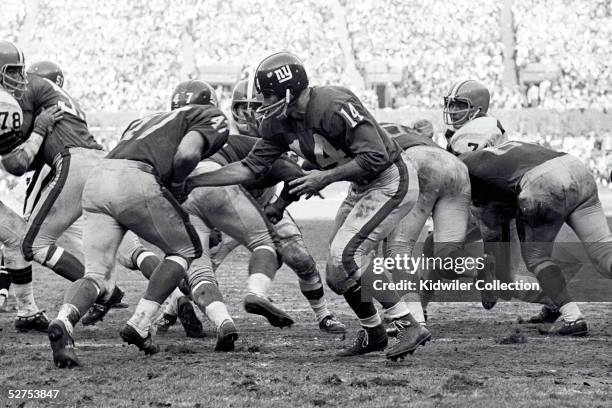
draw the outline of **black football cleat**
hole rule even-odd
[[[347,357],[367,354],[372,352],[383,351],[386,347],[388,343],[388,337],[384,327],[382,324],[373,328],[363,329],[359,330],[355,339],[351,347],[340,352],[337,355],[341,357]]]
[[[333,315],[329,315],[319,322],[319,328],[321,332],[331,334],[342,334],[346,333],[346,326]]]
[[[18,316],[14,322],[15,328],[18,332],[31,332],[29,331],[47,332],[50,323],[48,318],[42,310],[30,316]]]
[[[232,320],[227,319],[222,322],[220,326],[217,330],[217,339],[214,351],[229,352],[234,350],[234,344],[238,337],[238,332],[236,326]]]
[[[113,306],[120,303],[124,295],[124,292],[116,286],[115,286],[112,293],[110,297],[107,301],[96,303],[94,303],[82,319],[81,322],[84,326],[94,325],[98,322],[102,321],[105,316]]]
[[[558,307],[551,305],[544,305],[540,311],[537,315],[531,317],[525,321],[521,321],[521,323],[539,324],[546,323],[552,323],[556,322],[561,315]]]
[[[48,331],[48,336],[53,354],[53,360],[56,367],[61,368],[68,368],[77,367],[81,365],[77,357],[75,352],[73,339],[62,321],[56,319],[49,324]]]
[[[539,333],[543,335],[573,336],[577,337],[582,336],[588,336],[588,326],[586,321],[583,317],[571,322],[567,322],[563,320],[560,320],[552,324],[539,327],[538,328]]]
[[[177,320],[177,316],[166,313],[163,313],[160,317],[154,324],[156,328],[157,332],[167,332],[171,326],[175,324]]]
[[[245,309],[248,313],[260,315],[266,317],[272,326],[281,328],[285,327],[289,327],[294,324],[294,320],[289,315],[279,308],[273,305],[269,299],[253,294],[247,294],[244,300],[244,305]]]
[[[189,298],[185,296],[186,297],[181,297],[178,301],[178,317],[181,322],[184,329],[187,337],[197,338],[201,338],[205,337],[205,335],[202,324],[197,316]]]
[[[386,353],[386,358],[395,361],[402,359],[409,354],[413,354],[416,349],[421,345],[425,345],[425,343],[431,339],[431,334],[425,327],[420,324],[410,316],[406,319],[402,319],[398,320],[393,323],[396,326],[398,333],[394,344],[390,346]]]
[[[125,324],[120,333],[121,338],[122,336],[123,341],[131,345],[135,345],[142,351],[144,351],[145,355],[151,355],[155,354],[159,351],[159,347],[154,341],[152,337],[150,331],[146,338],[142,338],[138,332],[129,324]]]

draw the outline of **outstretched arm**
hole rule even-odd
[[[220,169],[190,177],[188,178],[186,188],[188,192],[197,187],[206,186],[219,186],[239,184],[243,184],[253,182],[257,179],[256,174],[241,162],[235,162],[225,166]]]

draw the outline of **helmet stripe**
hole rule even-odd
[[[247,79],[247,86],[246,99],[250,100],[255,98],[254,85],[254,81],[255,73],[251,73]]]
[[[450,93],[449,97],[455,97],[459,91],[460,88],[467,82],[468,82],[466,79],[465,81],[461,81],[456,83]]]

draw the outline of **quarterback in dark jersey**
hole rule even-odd
[[[386,352],[389,359],[400,359],[430,339],[430,333],[415,320],[395,291],[381,292],[361,285],[361,278],[371,265],[370,255],[378,242],[385,238],[410,210],[418,197],[418,185],[415,167],[403,155],[400,147],[388,137],[354,94],[346,88],[331,86],[308,88],[308,79],[303,65],[297,57],[289,53],[277,53],[266,58],[259,65],[255,74],[257,91],[264,95],[264,105],[259,111],[264,117],[260,130],[262,136],[246,159],[216,171],[200,175],[193,185],[214,185],[241,184],[255,179],[266,172],[276,159],[290,149],[319,168],[291,182],[291,193],[299,195],[314,194],[329,184],[341,180],[353,181],[351,191],[338,212],[327,265],[327,281],[332,290],[343,295],[360,320],[362,328],[353,346],[340,355],[357,355],[386,349],[388,341],[385,329],[372,301],[375,296],[384,307],[386,317],[395,321],[400,331],[397,342]]]
[[[273,326],[282,327],[294,323],[291,318],[267,299],[267,290],[272,282],[276,271],[284,262],[297,273],[301,290],[313,309],[321,331],[328,333],[345,333],[345,327],[329,312],[324,295],[322,281],[314,260],[305,246],[300,230],[287,212],[274,227],[267,221],[262,209],[274,196],[274,186],[280,181],[292,180],[303,175],[301,168],[293,161],[283,156],[276,160],[271,169],[255,184],[239,186],[200,187],[193,190],[184,206],[188,211],[229,236],[225,237],[212,258],[213,268],[201,265],[203,257],[193,263],[189,274],[194,300],[210,319],[220,328],[221,322],[232,319],[220,304],[215,305],[210,302],[222,302],[222,297],[218,289],[214,271],[228,254],[238,245],[245,245],[252,253],[249,263],[248,294],[245,298],[245,308],[248,312],[265,315]],[[263,103],[253,94],[254,88],[245,80],[236,84],[232,99],[232,109],[233,127],[250,134],[257,134],[256,122],[252,127],[255,111]],[[241,134],[230,134],[227,144],[214,155],[200,163],[191,177],[244,159],[259,139]],[[173,319],[164,316],[160,324]],[[167,310],[172,313],[174,301]],[[285,197],[286,200],[298,199]]]
[[[129,230],[160,248],[165,254],[165,258],[152,274],[145,294],[138,304],[134,314],[119,333],[128,344],[134,344],[147,354],[157,353],[158,349],[151,336],[150,326],[161,304],[178,285],[192,260],[201,256],[202,248],[197,235],[177,198],[183,199],[183,182],[200,160],[215,153],[226,142],[228,131],[226,118],[217,107],[201,102],[199,94],[193,94],[188,105],[168,112],[153,114],[132,122],[124,132],[121,141],[98,165],[87,181],[82,200],[86,223],[83,238],[86,263],[86,274],[69,288],[57,318],[49,325],[49,336],[55,364],[59,367],[69,367],[79,365],[74,349],[72,335],[73,327],[96,300],[112,290],[114,280],[113,265],[116,252],[125,233]]]
[[[553,243],[564,223],[568,224],[583,243],[594,264],[606,276],[612,278],[612,235],[608,227],[598,196],[595,180],[586,167],[580,160],[568,154],[552,150],[538,145],[514,141],[509,141],[498,145],[484,148],[478,147],[476,151],[464,153],[460,157],[468,167],[472,186],[472,199],[477,211],[486,251],[498,257],[506,247],[486,243],[501,241],[501,226],[515,218],[523,258],[529,271],[535,274],[545,295],[558,307],[562,322],[541,330],[542,332],[564,335],[585,335],[588,330],[587,324],[579,309],[566,290],[566,283],[559,265],[552,257]]]

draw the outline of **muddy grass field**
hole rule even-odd
[[[119,281],[131,309],[112,310],[105,321],[92,328],[75,327],[76,343],[83,367],[71,370],[57,370],[53,365],[47,339],[44,334],[19,334],[14,331],[12,314],[0,314],[0,407],[213,407],[274,406],[283,408],[309,406],[379,406],[510,407],[609,406],[612,399],[612,336],[611,303],[581,304],[590,325],[590,335],[584,338],[553,338],[539,335],[535,326],[515,324],[517,317],[538,313],[539,306],[515,302],[499,303],[492,311],[486,311],[477,303],[433,303],[428,309],[433,340],[400,363],[386,361],[382,352],[343,360],[334,355],[350,344],[359,327],[342,299],[327,291],[332,310],[350,327],[346,338],[321,334],[306,301],[301,297],[295,277],[286,267],[280,271],[272,291],[273,300],[292,315],[297,322],[292,328],[281,330],[270,327],[265,319],[246,314],[240,305],[245,289],[247,254],[238,250],[219,272],[221,287],[241,333],[236,353],[213,353],[214,335],[209,324],[205,322],[209,336],[203,339],[186,339],[179,324],[157,339],[162,352],[148,358],[135,347],[123,345],[118,333],[145,288],[145,281],[139,274],[127,271],[120,273]],[[67,284],[48,270],[34,269],[39,305],[55,316]],[[304,224],[304,235],[322,271],[331,222],[309,222]],[[55,398],[9,399],[9,390],[58,390]],[[499,343],[519,328],[527,343],[509,344]]]

